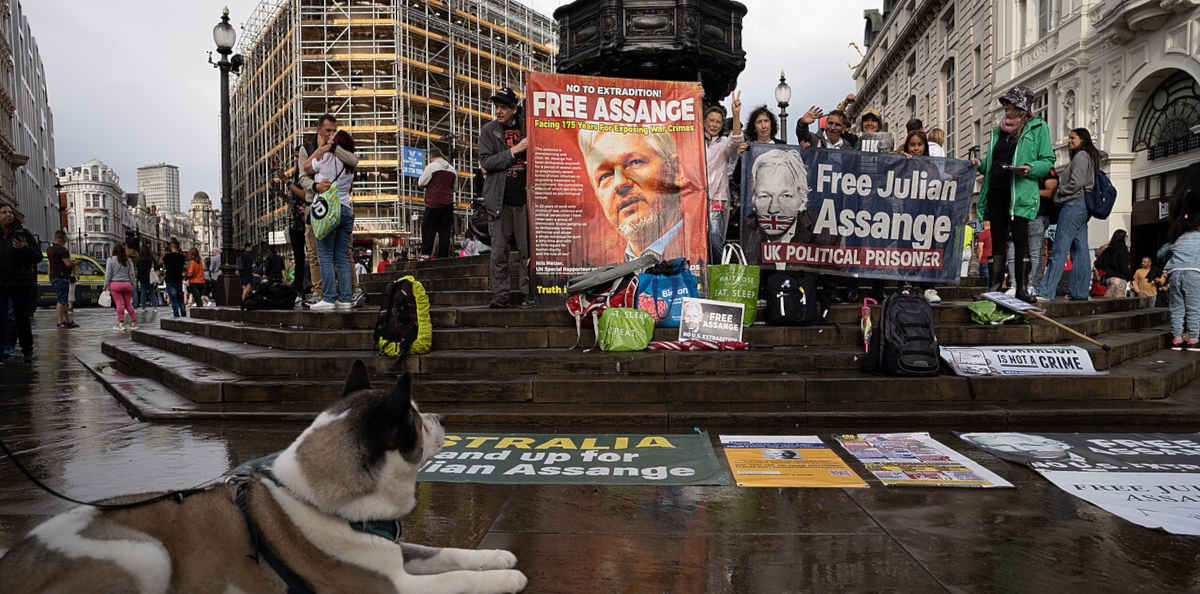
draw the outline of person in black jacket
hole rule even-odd
[[[1125,230],[1119,229],[1113,233],[1106,249],[1095,264],[1096,268],[1103,271],[1103,281],[1107,287],[1106,297],[1121,298],[1126,296],[1129,282],[1132,278],[1132,273],[1130,265],[1130,255],[1126,240],[1127,234]]]
[[[36,266],[43,258],[37,239],[17,221],[13,207],[7,204],[0,204],[0,332],[1,344],[13,344],[14,338],[19,341],[26,364],[34,362],[32,327],[31,328],[36,282]],[[10,322],[7,314],[11,303],[15,318]],[[8,358],[0,355],[0,364]]]

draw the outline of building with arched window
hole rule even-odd
[[[112,245],[125,242],[127,229],[133,218],[120,185],[120,178],[113,169],[99,160],[93,159],[78,166],[57,169],[58,179],[67,200],[67,231],[70,248],[74,252],[86,254],[102,262],[111,254]]]
[[[1087,127],[1106,159],[1102,166],[1120,193],[1111,217],[1089,223],[1089,240],[1094,248],[1106,242],[1115,229],[1129,230],[1133,255],[1148,254],[1164,241],[1169,198],[1177,190],[1182,169],[1200,157],[1200,2],[1189,0],[1166,2],[1137,2],[1110,0],[995,0],[985,3],[950,0],[886,0],[882,10],[865,11],[867,54],[855,71],[859,99],[850,110],[852,119],[867,108],[879,109],[887,129],[900,132],[911,113],[924,120],[926,129],[939,126],[946,128],[949,157],[967,158],[972,147],[983,146],[1003,110],[995,98],[1014,86],[1025,85],[1036,94],[1032,110],[1049,124],[1059,166],[1067,163],[1066,139],[1072,128]]]
[[[1200,2],[1130,2],[1063,0],[1019,0],[1000,3],[995,31],[997,42],[996,89],[1001,90],[1020,84],[1030,87],[1038,98],[1038,105],[1050,125],[1060,165],[1066,163],[1066,138],[1072,128],[1087,128],[1107,160],[1101,167],[1108,172],[1119,194],[1113,214],[1105,221],[1092,220],[1088,236],[1093,248],[1105,243],[1117,228],[1129,231],[1133,256],[1150,255],[1166,238],[1169,198],[1178,186],[1181,170],[1200,157]]]

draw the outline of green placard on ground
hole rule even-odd
[[[447,435],[443,449],[421,468],[418,481],[499,484],[601,484],[624,485],[730,485],[729,477],[717,459],[707,434],[514,434],[459,433]]]

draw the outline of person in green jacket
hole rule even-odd
[[[1029,261],[1028,222],[1037,216],[1040,201],[1038,181],[1047,177],[1056,160],[1047,123],[1032,114],[1033,93],[1025,86],[1016,86],[998,99],[1006,111],[998,125],[993,128],[987,152],[979,159],[972,160],[983,177],[977,205],[979,219],[991,222],[993,250],[988,291],[999,291],[1006,266],[1006,249],[1010,240],[1014,243],[1016,251],[1015,264],[1016,279],[1010,279],[1010,283],[1015,283],[1018,298],[1033,304],[1035,298],[1028,292]]]

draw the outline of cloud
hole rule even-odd
[[[220,202],[219,92],[218,72],[207,64],[206,52],[213,48],[211,33],[223,6],[229,5],[233,22],[240,25],[251,13],[258,0],[127,0],[123,2],[80,2],[76,0],[28,0],[22,4],[45,65],[49,98],[55,121],[56,166],[64,168],[96,157],[116,169],[125,191],[136,191],[136,168],[165,161],[180,167],[181,198],[185,208],[194,192],[204,191]],[[758,104],[775,105],[773,90],[783,69],[793,90],[790,122],[811,103],[830,109],[854,86],[847,64],[858,61],[857,54],[846,46],[851,41],[861,42],[864,8],[880,7],[882,2],[860,0],[833,2],[747,0],[748,14],[744,22],[744,43],[748,65],[738,80],[747,112]],[[526,3],[549,16],[562,3],[554,0],[532,0]]]

